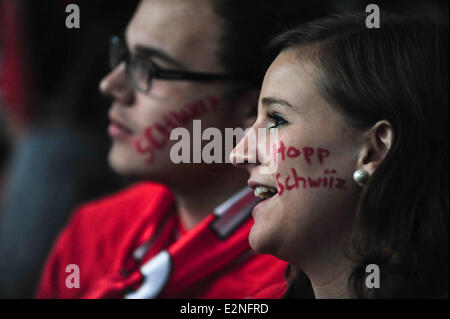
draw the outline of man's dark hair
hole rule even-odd
[[[439,297],[448,293],[449,247],[449,139],[449,111],[448,88],[449,54],[448,25],[426,18],[405,17],[381,12],[381,29],[368,29],[365,24],[366,16],[358,14],[334,15],[301,26],[278,37],[272,44],[276,54],[284,50],[298,50],[299,58],[313,63],[317,68],[316,82],[322,96],[326,98],[332,107],[343,115],[349,125],[362,129],[368,129],[378,121],[385,119],[392,124],[394,141],[385,158],[363,189],[355,217],[349,255],[357,263],[349,281],[350,290],[359,298],[402,298]],[[366,268],[371,263],[380,267],[381,281],[380,289],[368,289],[365,284]],[[299,278],[304,281],[304,274],[298,274]]]

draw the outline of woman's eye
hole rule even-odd
[[[268,128],[270,129],[275,128],[281,125],[289,123],[283,118],[283,117],[276,113],[269,113],[268,112],[267,117],[271,119],[274,123],[273,125]]]

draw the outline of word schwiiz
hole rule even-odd
[[[333,175],[337,173],[335,169],[326,168],[323,172],[323,176],[313,178],[309,176],[300,176],[295,168],[291,168],[291,175],[283,176],[279,173],[277,173],[276,178],[279,190],[278,194],[281,196],[285,191],[302,188],[304,189],[309,188],[340,189],[347,189],[346,180]],[[300,149],[293,146],[286,147],[283,141],[280,141],[279,146],[273,144],[273,160],[277,163],[279,157],[282,162],[291,159],[299,160],[302,157],[307,164],[311,166],[313,160],[317,161],[319,165],[323,165],[325,158],[329,157],[331,153],[328,149],[320,148],[321,147],[315,148],[309,146],[305,146]]]

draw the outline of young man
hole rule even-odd
[[[175,164],[171,158],[171,148],[177,141],[169,140],[173,128],[184,127],[193,135],[193,120],[201,120],[201,128],[213,127],[220,129],[248,126],[256,109],[259,85],[263,74],[263,49],[266,41],[281,30],[301,22],[307,12],[312,17],[317,15],[298,7],[298,1],[172,0],[142,0],[122,39],[114,37],[111,44],[111,61],[113,69],[100,83],[101,93],[114,99],[109,113],[110,123],[109,132],[113,142],[109,156],[110,166],[120,174],[153,182],[143,182],[115,195],[86,205],[78,210],[56,244],[48,260],[37,295],[41,298],[171,298],[181,297],[202,298],[245,298],[284,281],[283,277],[287,264],[270,256],[255,254],[250,250],[247,236],[252,223],[250,211],[256,199],[245,187],[248,176],[228,164],[185,163]],[[194,158],[199,151],[195,146],[190,150]],[[278,289],[273,296],[279,296]]]

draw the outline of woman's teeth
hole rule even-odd
[[[278,190],[271,188],[270,188],[263,186],[257,186],[254,191],[254,196],[262,199],[266,199],[271,197],[278,192],[276,191]]]

